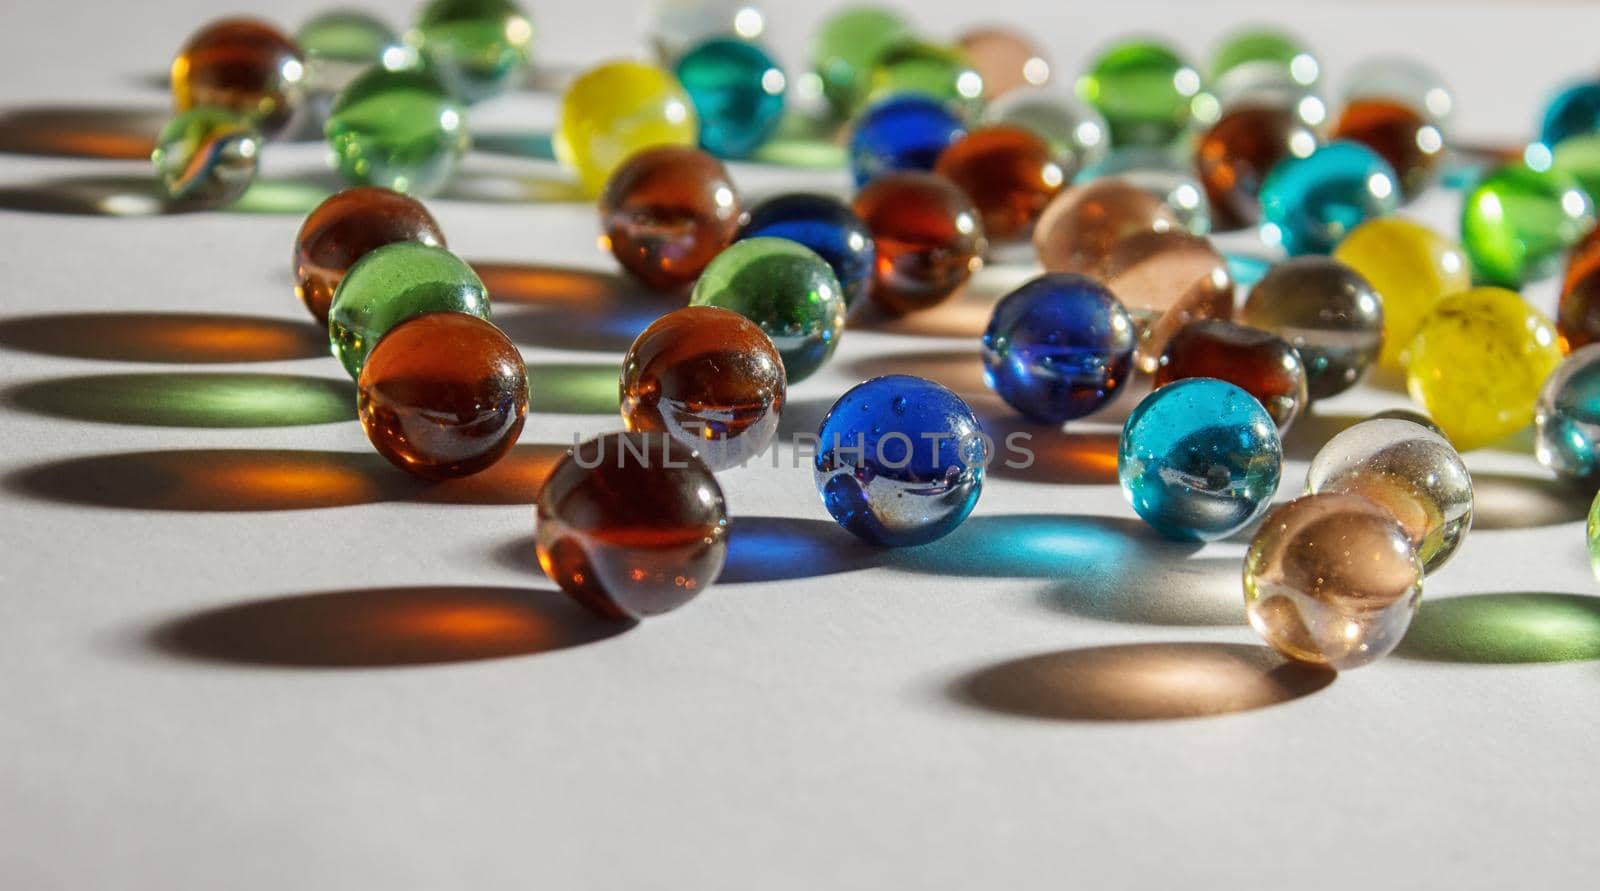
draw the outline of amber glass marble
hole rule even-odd
[[[1384,98],[1361,98],[1351,100],[1334,126],[1331,139],[1355,141],[1366,145],[1391,165],[1398,176],[1403,197],[1410,199],[1421,193],[1439,174],[1444,153],[1444,139],[1438,127],[1421,113],[1409,105]]]
[[[1186,325],[1200,319],[1230,319],[1234,308],[1234,284],[1225,260],[1208,239],[1181,231],[1141,232],[1121,239],[1112,248],[1105,262],[1103,281],[1130,312],[1139,330],[1139,345],[1135,354],[1135,362],[1142,371],[1153,373],[1170,338]]]
[[[346,189],[324,200],[303,222],[296,240],[293,262],[296,294],[321,325],[327,325],[328,312],[338,285],[352,265],[372,250],[391,243],[412,241],[436,247],[446,247],[445,238],[437,222],[421,203],[414,198],[380,187],[363,186]]]
[[[1121,240],[1133,234],[1183,230],[1182,222],[1162,200],[1149,192],[1121,179],[1109,178],[1096,180],[1064,190],[1046,208],[1035,227],[1033,239],[1036,252],[1046,272],[1073,272],[1104,280],[1112,248]]]
[[[988,239],[998,241],[1026,237],[1045,207],[1063,186],[1066,175],[1042,139],[1026,129],[1009,125],[994,125],[971,131],[944,151],[935,166],[935,172],[948,178],[966,193],[978,210]]]
[[[656,146],[631,155],[611,176],[599,202],[600,219],[612,252],[622,266],[648,287],[669,290],[693,282],[709,262],[732,242],[743,219],[739,198],[726,168],[704,150],[682,146]]]
[[[580,444],[552,470],[540,491],[535,511],[537,559],[546,574],[586,608],[605,617],[635,620],[664,613],[685,604],[716,579],[726,559],[728,523],[723,494],[711,470],[687,447],[661,432],[612,432]]]
[[[1563,281],[1556,322],[1558,331],[1574,349],[1600,340],[1600,229],[1596,229],[1573,249]]]
[[[888,173],[873,180],[856,195],[854,209],[873,236],[877,261],[869,294],[874,303],[888,313],[900,315],[932,307],[951,297],[981,265],[987,243],[979,213],[964,193],[943,176],[917,172]]]
[[[985,99],[990,101],[1019,88],[1041,86],[1050,79],[1051,69],[1040,48],[1023,34],[1009,28],[997,27],[975,27],[964,32],[957,38],[957,43],[981,78]]]
[[[267,138],[285,132],[304,98],[305,61],[294,43],[271,24],[248,18],[226,18],[207,25],[188,39],[171,64],[170,81],[176,106],[181,112],[201,105],[226,108],[251,118]]]
[[[1314,400],[1336,395],[1355,385],[1376,359],[1382,347],[1384,320],[1382,301],[1367,280],[1349,266],[1327,257],[1305,256],[1291,259],[1273,267],[1253,288],[1240,313],[1240,321],[1285,337],[1300,353],[1307,373],[1310,396]]]
[[[1211,204],[1213,229],[1224,231],[1256,226],[1262,216],[1259,195],[1263,181],[1274,166],[1287,157],[1306,157],[1318,143],[1316,135],[1291,105],[1284,104],[1243,105],[1224,114],[1200,139],[1196,151],[1198,173]]]
[[[1306,374],[1298,352],[1285,340],[1268,332],[1220,319],[1195,321],[1183,327],[1170,339],[1161,355],[1154,376],[1154,386],[1159,387],[1184,378],[1207,377],[1227,381],[1244,390],[1261,402],[1280,432],[1286,431],[1308,403]]]
[[[665,433],[696,451],[713,472],[732,468],[763,452],[776,434],[786,390],[784,366],[776,348],[760,327],[738,312],[714,306],[689,306],[664,315],[637,337],[624,358],[620,387],[622,417],[627,430]]]
[[[417,316],[394,327],[377,342],[358,377],[358,412],[367,437],[381,454],[399,468],[424,479],[445,479],[470,475],[491,466],[513,446],[523,426],[528,402],[527,374],[519,351],[495,325],[465,313],[437,312]]]

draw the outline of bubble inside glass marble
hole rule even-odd
[[[221,207],[233,203],[250,187],[258,172],[261,136],[248,120],[229,110],[212,107],[198,107],[179,114],[166,124],[157,136],[152,161],[170,198],[197,207]]]
[[[1007,294],[997,303],[981,344],[987,383],[1012,407],[1035,421],[1055,424],[1092,413],[1114,398],[1131,376],[1136,334],[1132,318],[1106,287],[1084,276],[1057,272],[1036,278]]]
[[[1535,454],[1538,461],[1561,478],[1593,488],[1600,484],[1600,344],[1590,344],[1572,353],[1550,376],[1541,390],[1535,413],[1536,435]]]
[[[695,284],[690,300],[692,306],[716,306],[742,313],[770,337],[781,356],[788,382],[795,383],[811,375],[833,354],[843,329],[845,306],[840,285],[827,263],[811,249],[783,238],[757,237],[735,242],[712,260]]]

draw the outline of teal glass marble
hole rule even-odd
[[[820,424],[813,476],[826,509],[843,528],[873,544],[891,547],[915,546],[933,541],[955,530],[972,511],[981,493],[986,464],[992,447],[970,407],[956,394],[934,382],[907,374],[873,378],[850,389],[835,403]]]
[[[876,253],[872,234],[850,206],[832,196],[810,193],[787,193],[764,200],[750,210],[737,238],[770,237],[786,238],[808,247],[829,263],[840,283],[847,309],[865,295],[872,279]]]
[[[221,207],[233,203],[248,189],[257,174],[262,136],[247,119],[227,109],[201,106],[178,114],[158,134],[151,159],[170,199],[192,207]]]
[[[738,312],[761,327],[778,350],[790,385],[811,375],[833,354],[844,326],[845,304],[841,287],[827,262],[807,247],[784,238],[758,237],[735,242],[711,261],[695,284],[689,304],[720,307]]]
[[[407,68],[416,61],[416,54],[387,23],[365,12],[351,9],[341,9],[322,13],[306,21],[295,33],[295,40],[307,60],[306,82],[310,88],[320,93],[338,92],[369,66],[378,65],[391,69]]]
[[[1102,112],[1109,125],[1113,146],[1142,145],[1164,146],[1175,142],[1199,119],[1214,118],[1214,100],[1204,93],[1201,74],[1171,48],[1158,42],[1136,39],[1116,44],[1100,55],[1076,84],[1079,96]]]
[[[1593,135],[1600,132],[1600,81],[1590,81],[1567,87],[1555,96],[1546,108],[1541,125],[1540,142],[1551,149],[1572,137]]]
[[[1535,410],[1535,455],[1539,462],[1561,478],[1592,488],[1600,487],[1600,344],[1588,344],[1569,355],[1543,385]]]
[[[1110,147],[1109,127],[1100,112],[1073,95],[1049,88],[1024,88],[1008,92],[986,107],[980,120],[985,124],[1009,124],[1027,129],[1045,141],[1068,177],[1105,157]]]
[[[1565,253],[1594,227],[1596,220],[1593,202],[1575,179],[1556,169],[1536,170],[1520,162],[1501,167],[1477,183],[1464,200],[1460,225],[1462,246],[1472,266],[1476,281],[1515,289],[1526,282],[1553,273]]]
[[[356,185],[374,185],[413,195],[429,195],[443,186],[449,179],[470,143],[464,110],[427,68],[392,71],[375,66],[356,79],[336,98],[324,130],[332,151],[333,164],[347,182]]]
[[[726,37],[716,37],[695,46],[678,61],[676,75],[690,98],[700,119],[699,142],[706,151],[721,158],[742,158],[748,156],[769,139],[777,129],[783,112],[787,82],[783,71],[766,51],[754,43]]]
[[[380,338],[400,322],[425,312],[462,312],[489,321],[490,308],[487,290],[470,266],[445,249],[415,242],[397,242],[372,250],[355,263],[340,282],[329,311],[329,335],[332,352],[353,379],[358,378],[367,357]]]
[[[1370,148],[1355,142],[1337,141],[1318,148],[1305,157],[1290,156],[1282,161],[1268,174],[1261,187],[1262,220],[1261,233],[1266,242],[1281,245],[1289,255],[1327,254],[1354,228],[1369,219],[1391,214],[1400,206],[1399,183],[1393,168]]]
[[[914,94],[889,97],[876,102],[864,111],[854,124],[850,144],[851,167],[857,185],[862,186],[884,173],[904,171],[932,171],[943,151],[966,134],[966,126],[946,105],[930,97]]]
[[[431,0],[420,12],[407,38],[436,68],[444,83],[456,97],[468,103],[477,102],[503,92],[520,82],[528,68],[534,31],[532,20],[511,0]]]
[[[898,12],[879,6],[851,6],[837,11],[823,20],[812,38],[809,51],[811,71],[818,89],[837,118],[851,117],[867,98],[872,70],[881,55],[891,46],[912,34],[912,28]]]
[[[1138,336],[1129,313],[1105,285],[1082,275],[1055,272],[1035,278],[1002,297],[996,306],[981,343],[986,382],[1014,409],[1040,423],[1055,424],[1092,413],[1113,399],[1131,376]]]
[[[1118,474],[1124,494],[1136,513],[1163,536],[1177,540],[1209,541],[1224,538],[1248,526],[1267,509],[1281,479],[1282,452],[1277,428],[1259,401],[1236,385],[1210,378],[1187,378],[1156,389],[1135,408],[1124,425],[1118,451]]]

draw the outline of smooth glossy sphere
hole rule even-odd
[[[956,43],[981,78],[985,98],[992,101],[1017,89],[1042,86],[1050,79],[1051,68],[1042,50],[1031,40],[1019,31],[1000,27],[978,27],[962,32]]]
[[[731,178],[721,163],[702,150],[678,146],[657,146],[632,155],[612,176],[598,204],[601,222],[611,252],[626,270],[651,288],[670,289],[693,282],[713,259],[732,242],[741,222],[740,202]]]
[[[1224,320],[1208,319],[1187,324],[1172,336],[1160,356],[1153,383],[1158,388],[1179,380],[1194,378],[1215,378],[1235,385],[1256,398],[1271,417],[1280,433],[1286,431],[1308,404],[1308,395],[1305,369],[1299,354],[1287,341],[1271,333]]]
[[[1257,399],[1235,385],[1211,378],[1190,378],[1157,389],[1138,404],[1123,426],[1118,455],[1118,472],[1124,494],[1137,514],[1161,534],[1171,539],[1206,541],[1224,538],[1247,526],[1267,509],[1280,480],[1282,459],[1281,445],[1275,424]]]
[[[1109,124],[1113,145],[1167,145],[1176,141],[1195,122],[1196,100],[1202,91],[1201,75],[1169,47],[1155,42],[1131,40],[1112,47],[1101,55],[1077,82],[1078,94],[1102,113]]]
[[[809,55],[812,73],[820,83],[820,89],[837,118],[849,117],[866,100],[872,71],[881,55],[891,46],[912,34],[912,28],[898,12],[880,6],[851,6],[838,11],[821,21],[811,42]]]
[[[782,70],[765,50],[753,43],[729,37],[716,37],[697,45],[681,58],[676,67],[676,75],[691,99],[700,121],[700,146],[718,157],[745,158],[768,140],[777,128],[783,111],[787,80]]]
[[[1332,253],[1334,258],[1362,275],[1378,294],[1383,308],[1383,342],[1378,361],[1382,367],[1398,370],[1404,367],[1406,351],[1418,327],[1442,297],[1471,288],[1471,276],[1468,261],[1459,245],[1424,225],[1411,220],[1393,217],[1368,221],[1351,232]]]
[[[1055,424],[1086,415],[1104,406],[1121,390],[1131,375],[1136,335],[1132,318],[1108,289],[1094,280],[1076,274],[1056,273],[1035,278],[1004,296],[997,304],[982,340],[982,356],[986,369],[986,382],[1013,408],[1037,422]]]
[[[1262,237],[1270,243],[1280,245],[1291,255],[1329,253],[1347,234],[1365,221],[1392,213],[1399,206],[1399,187],[1394,169],[1372,150],[1358,143],[1341,140],[1317,149],[1307,156],[1286,158],[1268,175],[1261,188]]]
[[[527,372],[517,347],[492,324],[474,316],[455,312],[436,312],[417,316],[394,327],[378,341],[363,367],[358,382],[358,414],[369,440],[388,461],[417,477],[436,480],[472,475],[492,465],[511,450],[523,426],[528,402]]]
[[[943,177],[924,173],[896,173],[877,178],[858,193],[854,202],[854,210],[872,234],[877,261],[869,294],[878,307],[894,316],[934,307],[952,296],[980,266],[988,245],[978,213],[964,193]]]
[[[170,198],[195,207],[224,207],[236,201],[252,184],[258,171],[262,137],[248,120],[231,111],[212,107],[200,107],[178,114],[157,135],[152,161]]]
[[[250,118],[268,139],[285,132],[304,98],[305,62],[295,44],[273,26],[258,20],[246,18],[227,18],[210,23],[190,37],[171,64],[170,81],[176,107],[179,112],[202,106],[222,107]]]
[[[1573,137],[1591,136],[1600,131],[1600,81],[1590,81],[1569,86],[1554,97],[1546,108],[1540,131],[1540,142],[1548,148],[1553,148]]]
[[[1332,131],[1331,139],[1352,141],[1366,145],[1384,159],[1396,171],[1403,198],[1410,200],[1422,193],[1437,177],[1442,166],[1445,148],[1444,138],[1438,127],[1421,112],[1411,106],[1384,98],[1354,99],[1346,105]]]
[[[1269,515],[1248,549],[1244,570],[1245,602],[1250,623],[1268,644],[1289,658],[1342,670],[1360,667],[1387,655],[1402,640],[1421,598],[1423,567],[1403,528],[1384,510],[1366,499],[1344,494],[1307,495],[1278,508]]]
[[[1457,552],[1471,526],[1473,507],[1472,479],[1458,453],[1444,437],[1412,421],[1397,419],[1368,419],[1337,434],[1319,450],[1308,469],[1306,493],[1346,493],[1361,496],[1384,508],[1405,530],[1427,573],[1438,569]]]
[[[1590,560],[1591,569],[1596,579],[1600,581],[1600,493],[1597,493],[1589,511],[1586,524],[1586,539]]]
[[[1213,228],[1224,231],[1256,226],[1261,215],[1260,191],[1269,173],[1282,161],[1291,157],[1305,157],[1315,150],[1318,140],[1315,132],[1296,115],[1292,107],[1248,105],[1227,112],[1201,137],[1196,150],[1196,166],[1211,206]]]
[[[454,95],[468,102],[477,102],[503,92],[517,84],[528,69],[534,30],[532,22],[517,5],[509,0],[431,0],[421,10],[407,39],[435,65]]]
[[[841,288],[827,263],[810,249],[786,239],[762,237],[735,242],[712,261],[696,283],[690,301],[692,306],[712,306],[736,311],[755,323],[771,340],[781,356],[787,380],[793,384],[811,375],[833,354],[843,329],[845,305]]]
[[[614,432],[583,442],[556,465],[541,487],[535,510],[535,537],[539,563],[546,575],[586,608],[604,617],[636,620],[658,615],[682,606],[715,581],[726,560],[728,520],[723,494],[709,468],[688,448],[662,433]]]
[[[766,26],[766,17],[759,4],[751,0],[652,0],[646,19],[647,36],[660,61],[668,67],[692,48],[708,39],[721,36],[733,36],[746,40],[754,40],[762,36]]]
[[[1071,94],[1051,89],[1025,88],[1010,92],[988,105],[982,116],[983,123],[1021,126],[1045,140],[1057,162],[1068,176],[1096,162],[1110,150],[1109,128],[1103,116],[1094,108]]]
[[[782,360],[772,342],[758,326],[739,313],[717,307],[689,306],[663,315],[635,340],[624,358],[620,387],[622,417],[627,430],[665,433],[697,452],[712,471],[733,468],[764,452],[775,436],[785,399],[786,385]]]
[[[1458,449],[1468,450],[1488,444],[1516,432],[1532,421],[1540,388],[1563,359],[1560,339],[1551,322],[1513,291],[1484,286],[1441,299],[1415,335],[1410,346],[1407,387],[1412,399],[1425,409]]]
[[[1454,95],[1437,71],[1411,56],[1377,56],[1357,64],[1343,77],[1345,101],[1384,98],[1417,109],[1442,130],[1454,114]]]
[[[337,287],[329,312],[329,334],[332,351],[352,378],[358,378],[366,360],[378,340],[398,324],[413,316],[433,312],[459,312],[489,320],[489,297],[481,281],[469,266],[445,249],[413,241],[405,241],[381,246],[367,253],[351,267]]]
[[[1075,272],[1104,280],[1112,249],[1124,239],[1136,234],[1182,231],[1182,222],[1166,204],[1151,194],[1123,180],[1111,178],[1074,186],[1062,192],[1046,208],[1035,227],[1033,241],[1038,258],[1047,272]]]
[[[1569,355],[1543,385],[1537,404],[1535,415],[1536,434],[1535,457],[1546,467],[1560,477],[1591,488],[1600,487],[1600,344],[1590,344]]]
[[[695,146],[698,141],[699,124],[691,100],[673,75],[657,66],[635,62],[621,61],[602,64],[579,75],[563,93],[558,127],[553,140],[555,152],[562,164],[577,174],[586,192],[598,195],[614,170],[633,153],[657,145]]]
[[[949,179],[966,193],[978,210],[987,236],[994,241],[1025,238],[1045,207],[1064,185],[1065,173],[1054,160],[1048,146],[1031,132],[1015,126],[999,125],[975,129],[945,150],[935,166],[935,172]]]
[[[1128,309],[1139,331],[1139,345],[1134,358],[1142,371],[1153,373],[1168,342],[1181,328],[1200,319],[1231,319],[1234,310],[1235,288],[1226,260],[1208,240],[1182,231],[1136,233],[1116,242],[1106,260],[1103,281]]]
[[[1399,420],[1420,426],[1427,430],[1448,441],[1446,433],[1430,418],[1420,412],[1404,408],[1395,408],[1381,411],[1371,415],[1365,420]]]
[[[1551,159],[1552,168],[1569,175],[1578,181],[1592,198],[1600,193],[1600,133],[1574,136],[1565,140],[1554,148]]]
[[[854,123],[850,141],[851,168],[857,185],[861,186],[886,173],[905,171],[930,171],[946,149],[966,134],[966,127],[943,103],[925,96],[910,94],[890,97],[872,104]]]
[[[1184,229],[1196,235],[1208,235],[1212,227],[1210,203],[1202,185],[1197,177],[1192,157],[1171,148],[1142,146],[1116,148],[1099,161],[1077,172],[1073,180],[1074,184],[1083,184],[1106,178],[1115,178],[1148,192],[1166,205],[1180,222]]]
[[[405,67],[416,62],[415,50],[404,44],[399,35],[385,22],[365,12],[351,9],[337,9],[312,17],[295,32],[294,40],[305,57],[307,66],[306,84],[319,93],[337,92],[346,86],[368,66],[379,64],[392,69]]]
[[[1573,178],[1555,170],[1536,171],[1519,162],[1496,170],[1477,184],[1464,200],[1461,221],[1462,243],[1479,281],[1512,288],[1554,272],[1563,254],[1594,227],[1596,219],[1593,202]]]
[[[847,309],[867,293],[872,278],[876,252],[870,231],[850,207],[832,196],[810,193],[787,193],[764,200],[750,210],[737,238],[772,237],[785,238],[810,248],[828,263],[840,283]]]
[[[982,78],[963,51],[958,48],[907,37],[892,44],[878,56],[870,76],[869,99],[906,94],[922,95],[947,104],[969,115],[976,111],[985,91]]]
[[[1320,64],[1298,39],[1283,32],[1264,28],[1256,28],[1237,32],[1229,36],[1213,53],[1210,68],[1210,76],[1220,94],[1228,92],[1233,85],[1242,81],[1258,82],[1266,76],[1276,75],[1302,87],[1312,87],[1320,77]]]
[[[848,531],[873,544],[896,547],[925,544],[952,532],[970,514],[981,492],[989,446],[970,407],[954,393],[932,381],[906,375],[891,375],[862,382],[841,396],[820,423],[814,473],[817,488],[829,513]]]
[[[358,185],[373,185],[424,196],[440,189],[452,175],[471,142],[463,109],[446,91],[437,78],[426,69],[388,70],[375,66],[352,82],[335,100],[325,127],[334,165],[346,181]]]
[[[1314,400],[1333,396],[1354,386],[1376,359],[1383,343],[1384,317],[1383,302],[1371,285],[1358,273],[1341,262],[1325,257],[1300,257],[1274,266],[1252,289],[1240,313],[1240,321],[1281,336],[1296,348],[1305,364],[1310,397]]]
[[[1572,347],[1579,347],[1600,340],[1600,229],[1596,229],[1572,250],[1563,280],[1556,322],[1559,331]]]
[[[336,289],[350,268],[365,255],[379,247],[398,242],[412,242],[441,248],[446,246],[444,236],[437,222],[420,202],[408,196],[379,187],[356,187],[341,191],[323,201],[303,222],[296,239],[293,262],[296,294],[318,322],[325,326]]]

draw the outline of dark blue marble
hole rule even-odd
[[[856,184],[861,186],[883,173],[911,170],[931,172],[944,149],[964,135],[967,130],[959,118],[941,102],[923,95],[906,94],[889,97],[867,108],[855,122],[850,145],[850,161]]]
[[[1130,377],[1137,338],[1133,322],[1123,306],[1102,283],[1077,274],[1048,274],[1029,281],[999,300],[981,344],[987,382],[1010,406],[1033,420],[1055,424],[1091,413],[1110,401]]]
[[[871,280],[875,258],[875,248],[870,232],[849,206],[830,196],[807,193],[789,193],[770,198],[753,207],[738,239],[757,237],[781,237],[800,243],[821,256],[832,268],[842,287],[847,306],[851,306],[866,292]]]

